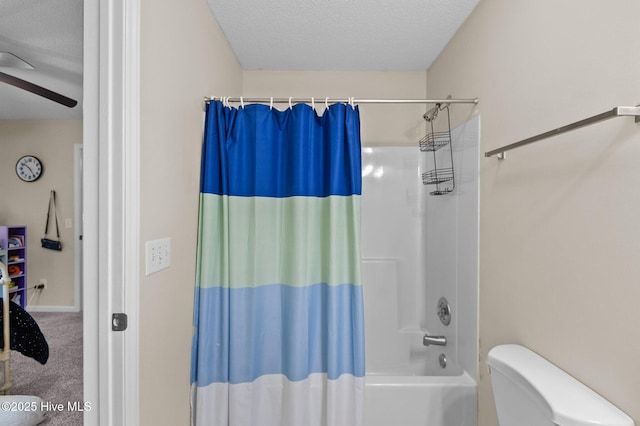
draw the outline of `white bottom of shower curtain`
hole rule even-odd
[[[264,375],[249,383],[232,384],[228,383],[213,383],[205,387],[198,387],[194,382],[192,386],[192,425],[200,426],[362,426],[362,418],[364,387],[364,378],[345,374],[334,380],[328,380],[325,373],[316,373],[304,380],[292,382],[282,375]]]

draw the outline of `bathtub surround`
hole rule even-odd
[[[478,352],[478,293],[479,271],[479,156],[481,121],[480,116],[475,116],[452,130],[453,165],[456,179],[456,190],[449,195],[423,197],[423,206],[426,224],[422,229],[421,242],[424,254],[422,266],[424,276],[426,309],[421,321],[422,327],[434,335],[455,335],[455,339],[448,339],[448,344],[442,351],[449,360],[453,360],[476,381],[478,380],[477,358]],[[437,303],[442,296],[448,300],[452,310],[451,324],[445,326],[437,315]],[[422,156],[422,167],[431,168],[433,163]],[[453,112],[466,106],[451,107]],[[430,186],[427,192],[434,189]]]
[[[423,185],[420,174],[433,164],[428,161],[430,153],[420,153],[417,143],[411,147],[364,147],[363,152],[362,240],[367,368],[365,400],[365,425],[372,426],[399,424],[406,426],[423,426],[476,425],[478,236],[478,158],[480,118],[475,117],[452,131],[454,166],[457,178],[456,190],[446,195],[431,196],[432,187]],[[438,299],[446,295],[451,307],[451,323],[446,327],[437,316]],[[422,339],[425,333],[446,336],[447,346],[423,346]],[[448,360],[445,368],[441,367],[439,360],[442,355]]]
[[[299,104],[283,112],[258,103],[235,109],[213,100],[207,107],[201,181],[201,206],[195,298],[192,373],[193,422],[197,425],[362,426],[362,404],[364,385],[364,320],[360,266],[360,233],[361,153],[358,109],[344,104],[331,105],[320,117],[309,105]]]

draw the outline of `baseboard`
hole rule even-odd
[[[34,305],[30,305],[26,307],[26,311],[31,312],[78,312],[81,310],[77,307],[73,306],[62,306]]]

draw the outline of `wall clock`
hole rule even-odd
[[[26,155],[21,157],[16,164],[16,172],[18,177],[22,180],[26,182],[32,182],[38,179],[41,175],[43,170],[41,161],[37,157],[30,155]]]

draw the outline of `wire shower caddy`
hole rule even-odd
[[[430,132],[423,138],[419,142],[420,152],[433,152],[433,169],[422,173],[422,180],[424,185],[435,185],[435,190],[430,192],[431,195],[444,195],[452,192],[455,188],[455,176],[453,164],[453,153],[451,141],[451,127],[450,120],[449,105],[436,104],[434,108],[428,112],[423,117],[430,125]],[[438,132],[434,131],[434,122],[439,112],[446,110],[447,130]],[[446,154],[441,156],[440,161],[437,158],[436,152],[445,147],[449,148],[449,160],[446,162]],[[440,167],[437,166],[439,161]]]

